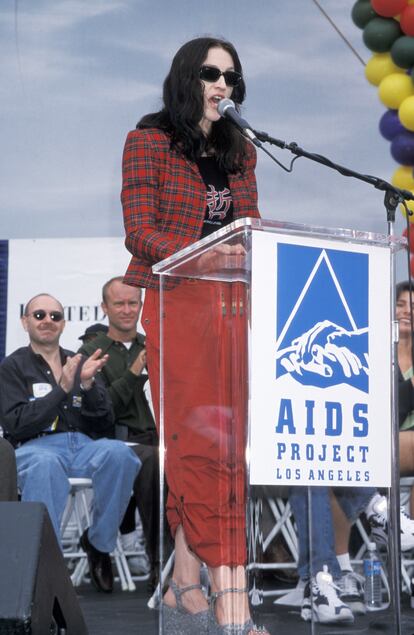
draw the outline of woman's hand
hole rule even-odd
[[[234,245],[224,244],[219,244],[203,254],[198,259],[197,264],[197,268],[200,273],[218,270],[244,269],[246,264],[246,250],[243,245],[239,244]]]

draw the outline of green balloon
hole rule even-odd
[[[391,48],[390,52],[392,59],[396,65],[402,68],[411,68],[414,64],[414,37],[406,36],[401,36],[394,42]]]
[[[363,40],[366,46],[371,50],[375,52],[382,53],[388,52],[393,44],[402,34],[399,24],[396,20],[389,18],[375,17],[368,22],[363,31]]]
[[[363,29],[371,19],[378,16],[372,7],[370,0],[358,0],[354,5],[351,13],[351,17],[354,23],[358,28]]]

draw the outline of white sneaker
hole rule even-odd
[[[365,512],[367,519],[372,527],[379,527],[385,531],[387,530],[388,516],[388,506],[386,497],[381,495],[377,492],[371,499],[366,507]]]
[[[308,582],[305,588],[301,612],[301,616],[305,621],[309,621],[313,618],[315,622],[326,623],[352,623],[354,619],[351,609],[340,599],[339,593],[339,589],[334,583],[332,577],[329,573],[326,564],[324,570],[320,572]]]
[[[379,547],[388,545],[388,538],[387,534],[388,526],[388,510],[386,497],[376,494],[368,504],[365,512],[372,529],[371,533],[372,537]],[[400,530],[401,550],[406,551],[414,549],[414,520],[411,519],[402,506],[400,509]]]
[[[126,555],[128,564],[131,574],[143,576],[149,574],[151,569],[149,560],[144,545],[139,541],[137,533],[135,531],[130,533],[120,535],[121,543]],[[128,552],[133,552],[135,555],[128,555]]]
[[[366,613],[366,608],[364,598],[364,577],[352,571],[343,571],[341,579],[338,582],[339,594],[340,598],[351,610],[354,615],[362,615]]]
[[[414,547],[414,522],[405,511],[404,507],[400,507],[400,517],[401,539],[401,550],[404,551],[412,550]]]
[[[366,516],[371,528],[371,533],[370,540],[374,542],[380,551],[386,551],[388,547],[388,506],[386,497],[376,493],[369,502],[365,510]]]

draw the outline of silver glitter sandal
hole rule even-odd
[[[202,585],[198,584],[181,588],[171,579],[168,584],[175,596],[176,603],[176,607],[171,607],[163,603],[162,606],[164,631],[165,635],[208,635],[209,609],[204,610],[196,613],[192,613],[183,606],[182,599],[182,595],[187,592],[196,589],[203,589]]]
[[[251,633],[254,635],[269,635],[268,631],[263,627],[258,627],[254,625],[252,619],[248,619],[244,624],[230,624],[220,625],[217,621],[215,614],[215,604],[217,599],[228,593],[247,593],[248,589],[246,588],[230,588],[211,594],[211,597],[209,614],[208,635],[248,635]]]

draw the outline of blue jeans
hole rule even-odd
[[[323,565],[327,565],[330,572],[334,579],[338,579],[342,576],[335,552],[335,539],[332,519],[329,489],[325,487],[300,487],[292,487],[289,499],[296,522],[298,531],[299,551],[298,571],[301,579],[306,580],[315,575],[319,571],[323,570]],[[352,522],[356,520],[376,491],[374,488],[344,488],[334,488],[335,496],[346,517]],[[311,527],[309,532],[309,508],[311,512]]]
[[[16,450],[18,481],[23,501],[43,502],[47,508],[58,539],[60,535],[60,525],[70,489],[68,477],[91,478],[94,492],[92,524],[88,532],[88,537],[95,548],[103,552],[111,552],[115,547],[118,529],[129,501],[134,481],[142,464],[132,450],[124,442],[102,438],[95,441],[80,432],[66,432],[42,437],[28,441]]]

